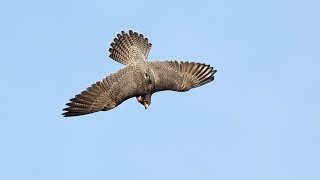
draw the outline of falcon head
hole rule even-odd
[[[142,104],[145,108],[146,109],[150,106],[151,102],[151,95],[149,94],[144,95],[136,96],[137,101]]]

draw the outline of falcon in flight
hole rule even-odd
[[[181,92],[187,91],[191,89],[208,83],[214,80],[214,74],[217,72],[211,66],[202,63],[177,61],[147,61],[147,57],[152,45],[142,34],[129,30],[129,33],[123,31],[117,35],[117,36],[111,44],[110,53],[109,57],[116,61],[125,65],[126,66],[117,72],[113,73],[92,85],[70,100],[62,115],[66,117],[83,115],[100,111],[106,111],[114,108],[126,100],[132,97],[136,97],[137,101],[143,105],[147,109],[149,105],[150,107],[152,94],[159,91],[169,90]]]

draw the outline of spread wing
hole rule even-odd
[[[199,63],[191,62],[166,61],[165,61],[154,61],[148,63],[152,71],[154,76],[155,86],[155,92],[160,91],[166,90],[181,91],[187,91],[193,88],[201,86],[214,80],[214,75],[217,70],[215,70],[209,65]]]
[[[106,111],[111,109],[117,106],[124,101],[139,94],[139,89],[143,89],[139,85],[135,83],[134,76],[134,66],[128,66],[106,77],[102,80],[97,82],[90,87],[80,93],[70,100],[70,102],[66,104],[68,107],[62,110],[67,111],[62,114],[66,117],[71,116],[76,116],[83,115],[100,111]]]

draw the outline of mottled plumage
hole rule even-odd
[[[138,101],[146,108],[151,104],[151,98],[152,94],[159,91],[168,90],[183,92],[210,82],[214,79],[214,74],[217,72],[209,65],[192,62],[164,61],[154,61],[148,62],[147,57],[152,45],[143,35],[129,30],[129,33],[121,32],[121,34],[117,34],[117,36],[111,44],[110,53],[109,57],[116,61],[127,66],[97,82],[71,99],[64,111],[63,116],[75,116],[93,113],[99,111],[106,111],[116,107],[124,101],[132,97],[136,97]]]

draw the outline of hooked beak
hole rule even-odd
[[[147,102],[143,102],[143,104],[146,110],[148,108],[149,104]]]

